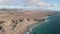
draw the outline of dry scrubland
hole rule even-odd
[[[27,32],[27,30],[29,26],[34,24],[40,21],[44,21],[44,18],[42,17],[50,16],[56,14],[58,12],[51,12],[45,11],[47,12],[41,11],[37,11],[39,12],[35,11],[36,12],[32,11],[28,11],[22,12],[18,12],[14,11],[16,12],[12,11],[14,12],[10,11],[12,12],[8,11],[10,12],[6,11],[0,11],[0,34],[23,34],[26,30]]]

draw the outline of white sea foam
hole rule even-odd
[[[33,31],[31,30],[39,25],[41,24],[38,24],[33,26],[28,30],[30,31],[25,34],[28,34]],[[42,17],[45,18],[45,21],[42,22],[41,25],[44,23],[51,21],[48,19],[46,19],[50,16],[45,16],[47,17]]]
[[[46,19],[51,16],[45,16],[47,17],[42,17]]]

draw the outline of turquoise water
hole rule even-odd
[[[60,34],[60,14],[56,14],[58,15],[52,16],[47,19],[51,20],[47,22],[42,24],[41,26],[41,24],[36,27],[33,29],[32,28],[32,32],[29,33],[32,34]]]

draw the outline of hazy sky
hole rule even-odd
[[[34,10],[38,9],[51,10],[59,10],[60,12],[60,0],[0,0],[0,8],[15,8],[28,9],[34,9]]]

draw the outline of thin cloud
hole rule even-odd
[[[16,1],[17,0],[0,0],[0,5],[18,5],[20,3],[16,2]]]
[[[51,7],[51,4],[49,4],[45,2],[43,1],[45,0],[26,0],[26,4],[29,6],[33,6],[42,7]]]
[[[45,0],[25,0],[25,4],[23,1],[23,3],[19,2],[16,2],[16,0],[0,0],[0,5],[19,5],[23,4],[25,6],[38,6],[43,7],[50,6],[50,4],[48,4],[45,2],[43,1]]]
[[[51,8],[57,6],[53,4],[53,5],[46,2],[45,2],[45,0],[25,0],[23,2],[19,2],[18,0],[0,0],[0,5],[3,5],[4,6],[4,5],[7,5],[10,6],[11,5],[11,6],[14,5],[14,6],[18,6],[21,7],[22,6],[26,8],[33,8],[36,7],[36,8]],[[20,0],[21,1],[21,0]],[[17,2],[18,1],[18,2]],[[60,6],[60,5],[59,5]]]

